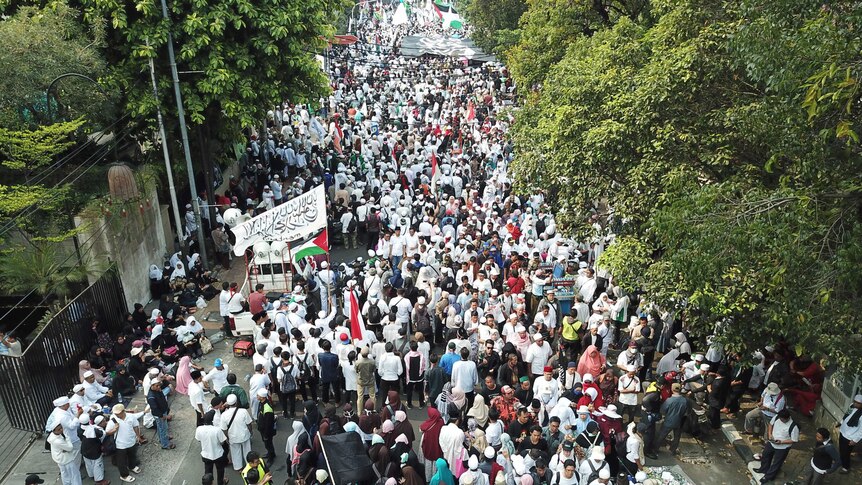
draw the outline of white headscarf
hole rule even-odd
[[[156,265],[154,264],[150,266],[149,277],[151,279],[159,280],[161,279],[163,275],[162,270]]]
[[[291,461],[293,458],[293,452],[300,437],[305,431],[302,422],[298,420],[294,420],[292,424],[292,428],[293,430],[292,434],[288,436],[286,444],[285,452],[288,456]]]
[[[184,267],[182,263],[178,262],[175,266],[175,268],[170,277],[171,282],[172,281],[178,278],[186,278],[186,272]]]

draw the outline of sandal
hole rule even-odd
[[[168,447],[162,447],[163,450],[172,450],[176,448],[175,444],[171,443]]]

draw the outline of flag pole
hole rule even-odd
[[[282,268],[283,276],[284,280],[287,285],[287,291],[292,291],[293,283],[292,279],[293,268],[292,264],[293,262],[291,252],[291,247],[290,243],[287,243],[288,266],[285,268],[284,262],[282,257]],[[288,281],[287,270],[290,270],[291,280],[289,284]]]

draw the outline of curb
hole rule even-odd
[[[737,430],[734,424],[730,421],[726,421],[722,423],[721,429],[722,433],[730,445],[735,449],[737,453],[747,465],[747,468],[751,475],[751,485],[760,485],[760,480],[764,475],[755,472],[754,469],[759,465],[759,461],[755,460],[753,451],[747,442]]]

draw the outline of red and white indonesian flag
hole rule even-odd
[[[437,182],[440,178],[440,170],[436,154],[436,150],[432,149],[431,154],[431,167],[432,171],[431,178],[431,184],[432,192],[436,193],[436,186]]]
[[[349,291],[349,302],[350,324],[351,337],[355,345],[359,345],[365,343],[369,344],[374,340],[369,338],[369,333],[365,325],[363,317],[362,317],[358,300],[355,291]]]

